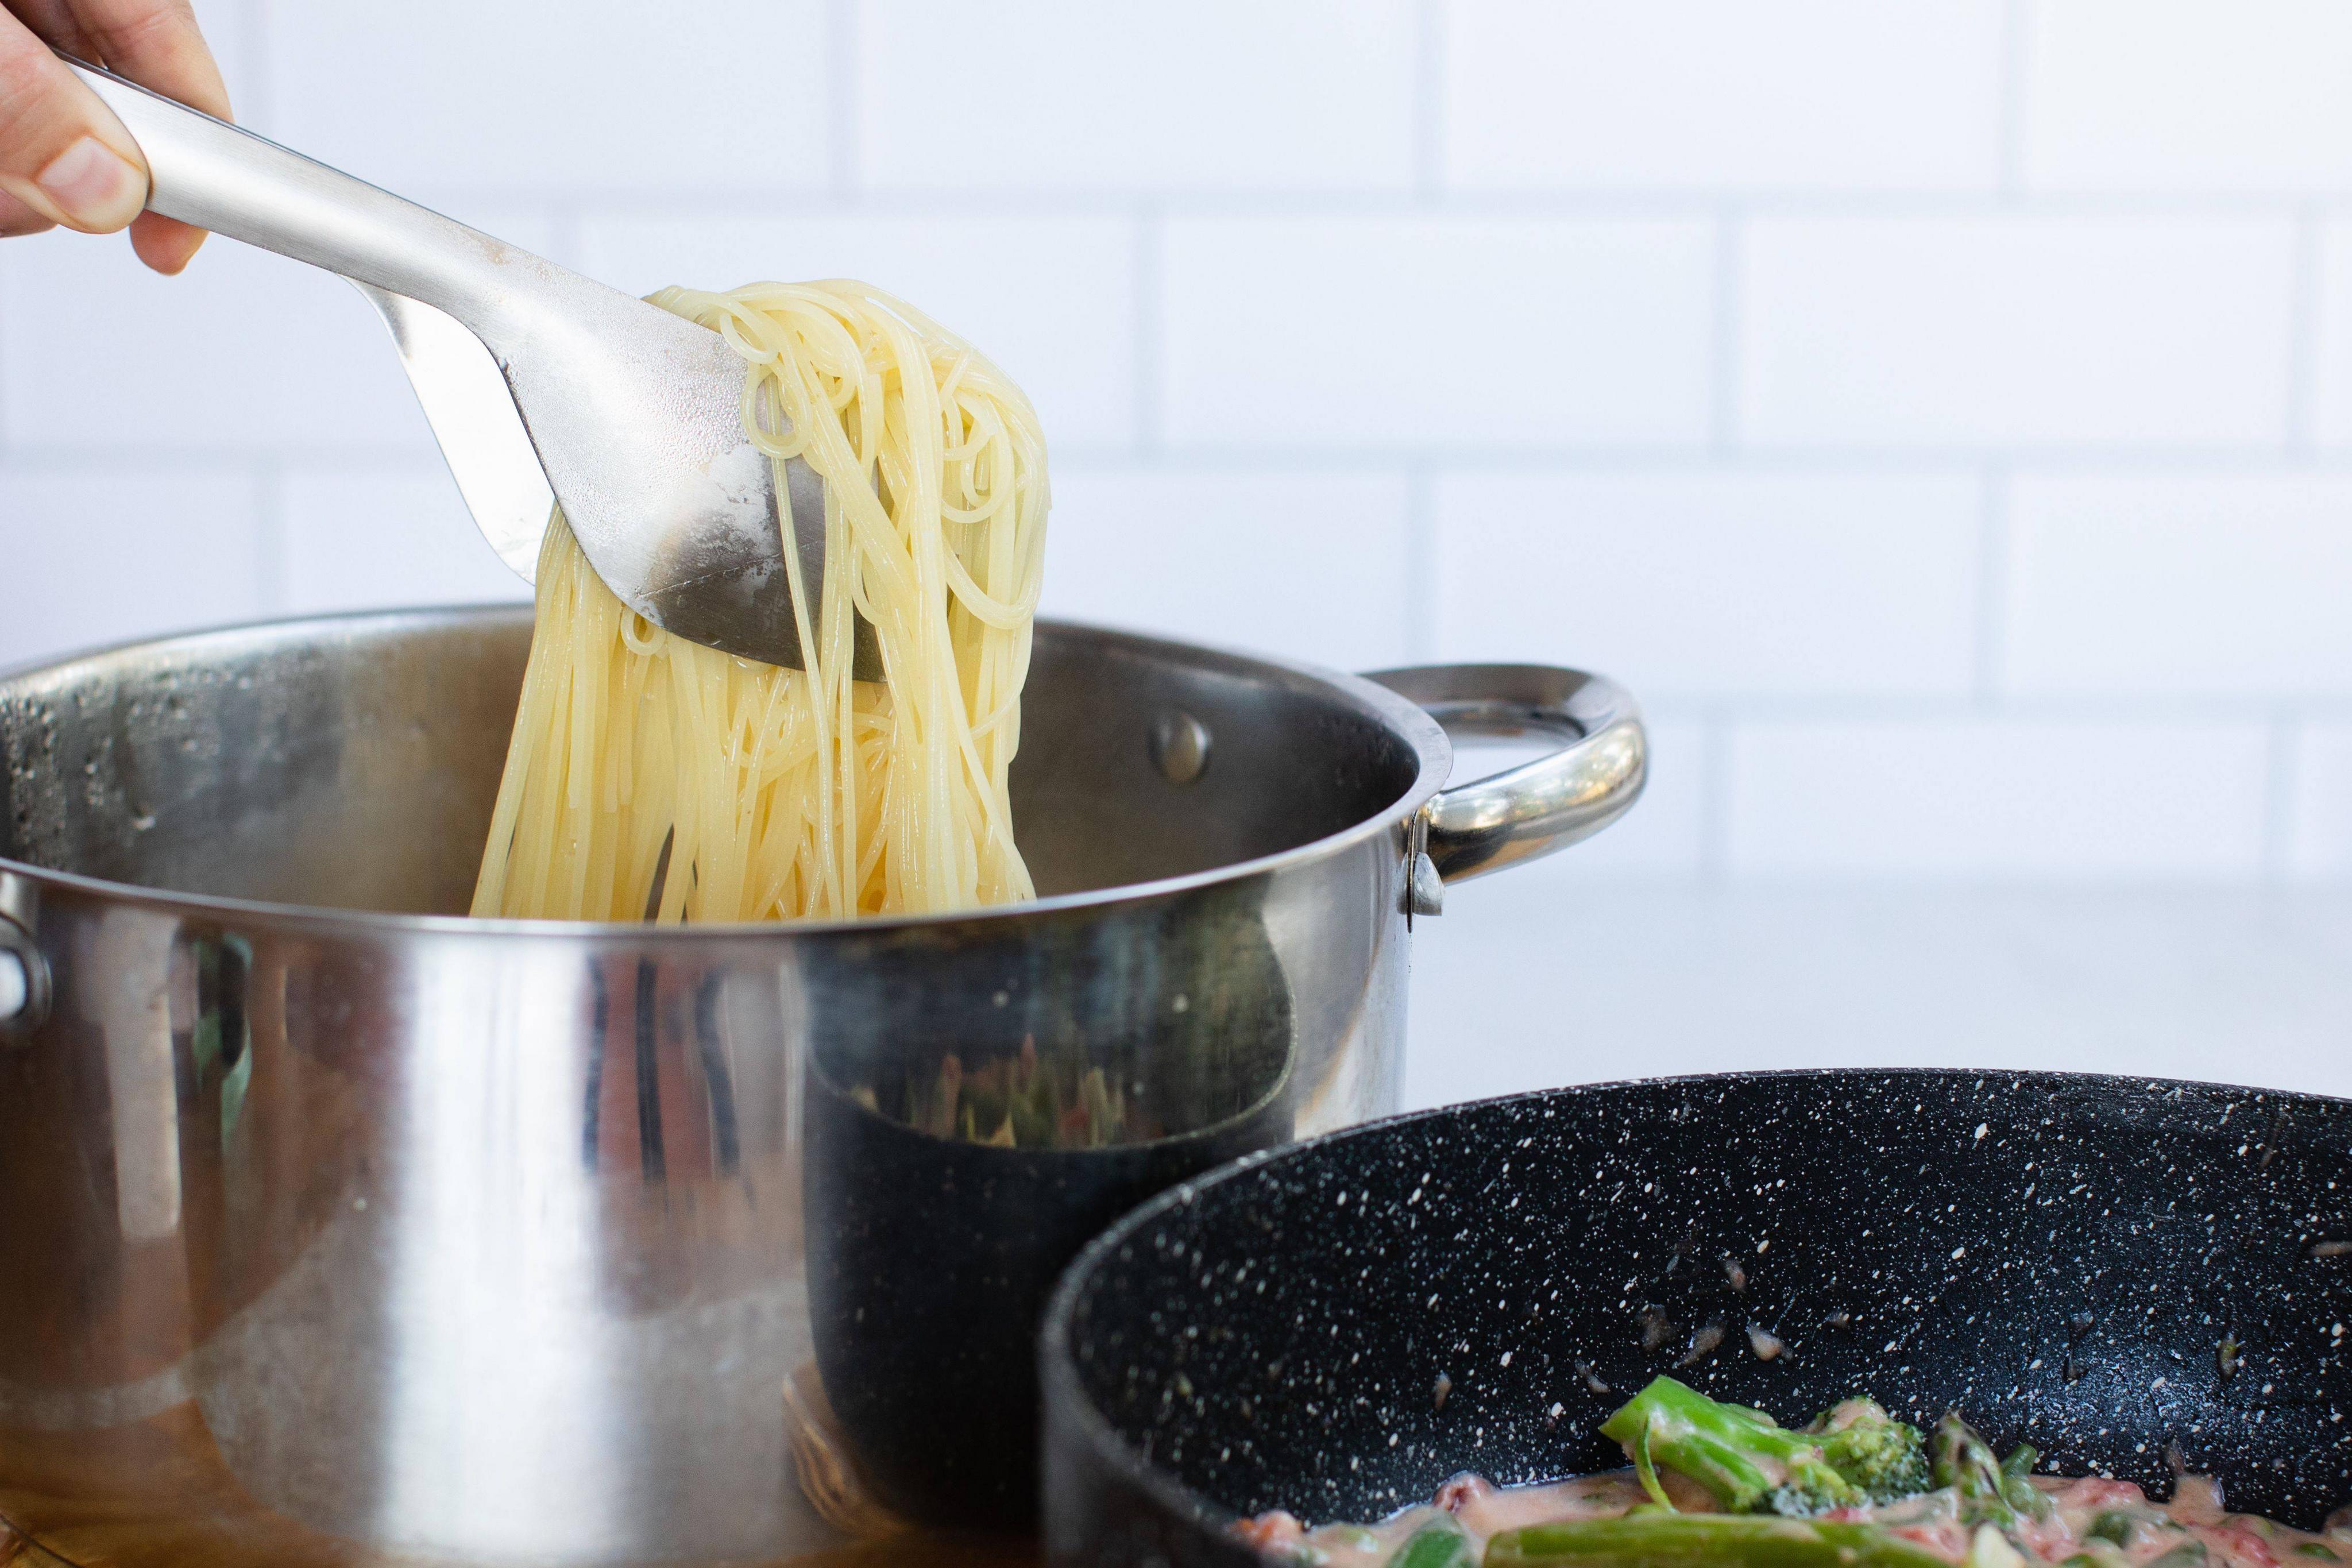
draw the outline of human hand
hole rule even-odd
[[[129,227],[134,251],[150,268],[165,274],[180,272],[203,241],[204,230],[144,211],[149,173],[136,143],[114,114],[54,56],[51,46],[224,120],[231,116],[225,84],[185,0],[0,0],[0,237],[34,233],[59,225],[94,234]]]

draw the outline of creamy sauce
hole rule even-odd
[[[2223,1510],[2219,1486],[2207,1477],[2185,1476],[2168,1503],[2152,1503],[2134,1483],[2096,1479],[2032,1478],[2053,1505],[2048,1520],[2021,1520],[2013,1537],[2032,1560],[2053,1563],[2085,1553],[2098,1568],[2140,1568],[2179,1550],[2172,1564],[2190,1568],[2200,1554],[2207,1568],[2327,1568],[2330,1563],[2352,1564],[2352,1531],[2314,1534]],[[1537,1523],[1612,1518],[1646,1500],[1630,1468],[1549,1485],[1500,1489],[1473,1476],[1447,1482],[1432,1504],[1415,1506],[1375,1526],[1329,1525],[1309,1531],[1286,1513],[1265,1514],[1236,1528],[1273,1562],[1343,1568],[1381,1568],[1414,1531],[1442,1511],[1451,1512],[1481,1555],[1489,1538]],[[1972,1531],[1958,1520],[1952,1492],[1933,1491],[1889,1504],[1833,1510],[1822,1519],[1877,1524],[1958,1564],[1969,1556]],[[1696,1512],[1712,1510],[1705,1493],[1664,1477],[1679,1510]]]

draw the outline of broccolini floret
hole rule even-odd
[[[1886,1502],[1930,1490],[1931,1478],[1922,1437],[1917,1429],[1891,1417],[1878,1404],[1864,1397],[1846,1400],[1818,1417],[1803,1430],[1819,1437],[1826,1462],[1874,1502]]]
[[[1848,1401],[1800,1432],[1782,1428],[1764,1412],[1713,1401],[1671,1378],[1660,1376],[1602,1424],[1601,1431],[1624,1447],[1646,1491],[1661,1504],[1669,1500],[1654,1472],[1660,1465],[1704,1486],[1726,1511],[1806,1517],[1831,1510],[1887,1500],[1927,1489],[1919,1433],[1867,1400]]]
[[[1989,1443],[1955,1413],[1945,1415],[1934,1433],[1931,1478],[1937,1489],[1949,1489],[1957,1495],[1962,1522],[1992,1525],[2005,1532],[2014,1530],[2021,1518],[2045,1519],[2051,1511],[2050,1500],[2028,1479],[2040,1455],[2032,1446],[2021,1444],[2003,1460],[1996,1459]]]

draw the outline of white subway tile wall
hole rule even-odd
[[[2315,723],[2299,735],[2292,773],[2293,807],[2290,872],[2298,881],[2340,881],[2352,875],[2352,722]]]
[[[1685,218],[1499,219],[1424,214],[1173,218],[1166,223],[1160,249],[1160,306],[1152,330],[1162,344],[1166,441],[1171,448],[1348,449],[1375,459],[1419,451],[1622,447],[1703,450],[1709,434],[1716,236],[1708,224]]]
[[[395,6],[286,1],[261,6],[265,69],[255,123],[292,146],[405,194],[446,186],[593,199],[627,195],[668,200],[697,195],[730,203],[749,189],[768,199],[824,188],[832,175],[825,151],[834,115],[834,19],[824,0],[698,0],[669,26],[642,0],[404,0]],[[713,68],[721,58],[743,68]]]
[[[263,510],[255,476],[235,462],[121,461],[105,467],[27,461],[13,462],[0,479],[0,522],[5,529],[9,607],[0,618],[0,660],[14,666],[38,656],[90,649],[157,631],[191,629],[256,616],[266,605]]]
[[[1108,5],[1081,0],[1003,0],[979,6],[950,0],[879,0],[855,9],[855,169],[872,190],[945,195],[983,192],[1186,193],[1404,191],[1413,184],[1418,21],[1412,0],[1194,0],[1181,6]]]
[[[1730,856],[1737,871],[1762,874],[1892,871],[1937,877],[1983,872],[2063,879],[2251,877],[2260,868],[2271,753],[2268,731],[2259,722],[2200,714],[2154,721],[1986,718],[1740,721],[1731,733],[1727,809]]]
[[[397,7],[199,0],[241,110],[255,126],[625,288],[852,274],[903,294],[979,342],[1034,392],[1060,459],[1046,609],[1356,668],[1435,658],[1545,660],[1610,670],[1637,689],[1654,721],[1654,783],[1634,818],[1538,874],[1557,884],[1800,879],[2352,881],[2352,97],[2340,89],[2352,19],[2320,0],[1214,0],[1171,10],[1052,0],[709,0],[689,29],[617,0],[422,0]],[[351,289],[295,265],[216,241],[181,280],[144,276],[118,242],[57,234],[0,245],[0,660],[250,616],[522,596],[471,532],[378,324]]]
[[[1570,637],[1580,657],[1654,700],[1678,702],[1754,696],[1967,695],[1974,686],[1982,484],[1971,475],[1797,473],[1728,468],[1721,471],[1517,472],[1448,475],[1436,485],[1435,654],[1444,659],[1556,659]]]
[[[1178,628],[1196,639],[1348,669],[1381,668],[1410,662],[1412,643],[1407,601],[1408,487],[1401,478],[1332,465],[1319,469],[1107,466],[1076,461],[1056,467],[1043,614],[1128,626]],[[1223,570],[1202,570],[1202,558],[1223,563]]]
[[[2029,6],[2017,52],[2025,63],[2019,90],[2023,179],[2033,191],[2300,194],[2352,189],[2352,100],[2345,93],[2340,62],[2352,55],[2352,12],[2325,0],[2242,0],[2223,7],[2186,0],[2042,0]]]
[[[2003,36],[2000,8],[1973,0],[1914,0],[1900,5],[1846,0],[1799,5],[1730,0],[1655,0],[1633,6],[1607,0],[1458,0],[1444,12],[1441,51],[1447,113],[1441,131],[1446,182],[1463,191],[1992,192],[1999,180]]]
[[[276,510],[282,548],[284,605],[290,614],[318,614],[400,606],[528,601],[529,588],[497,555],[474,526],[453,480],[442,465],[348,462],[291,464],[277,477]],[[429,530],[434,542],[430,550],[418,548],[418,534]]]
[[[2035,452],[2062,447],[2277,449],[2286,437],[2296,248],[2291,217],[2002,213],[1961,216],[1758,216],[1741,236],[1738,433],[1763,448]]]
[[[2132,475],[2030,474],[2014,479],[2009,501],[2011,593],[2003,640],[2006,687],[2020,692],[2147,697],[2352,698],[2352,475],[2302,473],[2208,474],[2191,471]]]

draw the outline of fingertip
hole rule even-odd
[[[131,225],[131,241],[136,256],[152,270],[169,277],[183,271],[207,237],[207,231],[152,213],[144,213]]]
[[[144,208],[148,192],[148,174],[135,142],[123,133],[128,151],[111,144],[100,132],[118,129],[119,121],[84,131],[41,165],[29,187],[58,220],[86,233],[110,233],[127,226]]]

